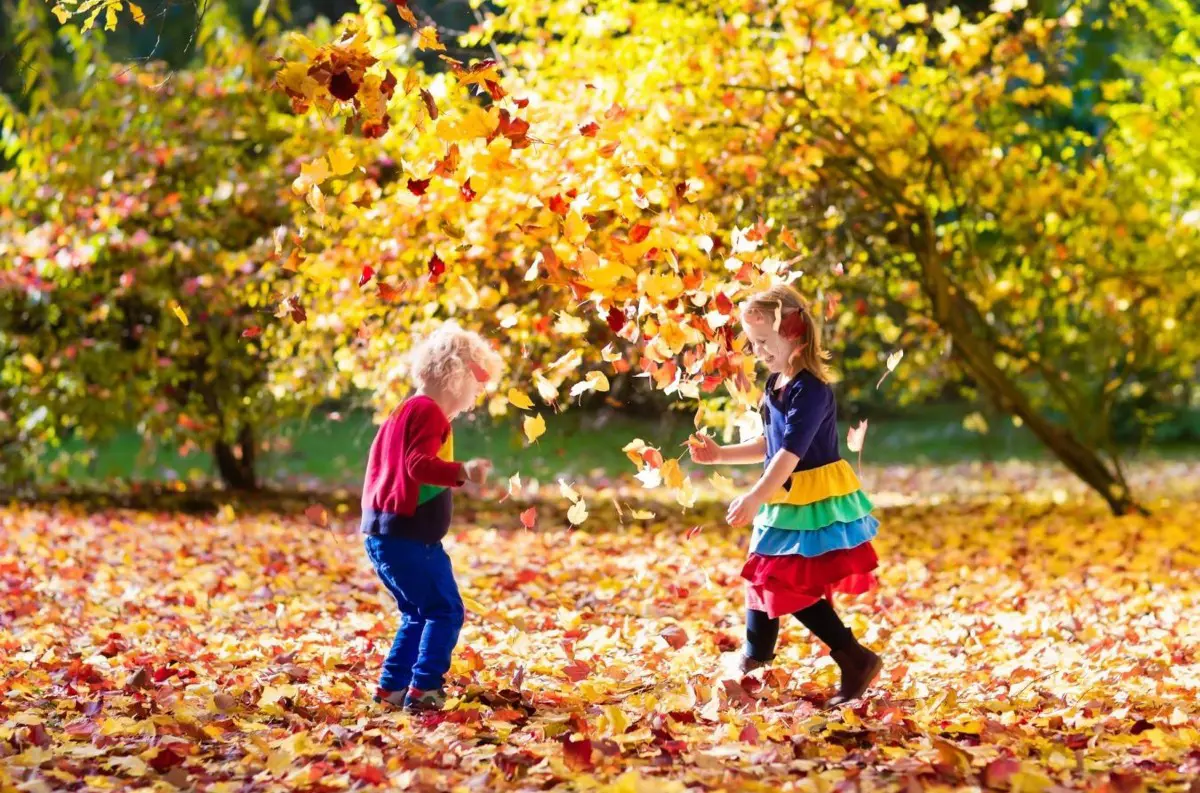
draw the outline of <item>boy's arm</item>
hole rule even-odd
[[[443,440],[442,424],[418,411],[411,418],[413,425],[410,437],[410,442],[404,458],[404,468],[408,477],[419,483],[447,487],[460,487],[466,482],[465,467],[460,463],[443,460],[438,456]]]

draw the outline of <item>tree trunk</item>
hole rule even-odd
[[[1012,379],[995,364],[993,347],[973,331],[971,316],[980,317],[977,308],[952,284],[939,259],[930,223],[927,218],[923,230],[924,251],[914,247],[921,265],[923,285],[931,301],[935,320],[950,336],[961,361],[979,385],[1004,408],[1021,419],[1041,442],[1047,446],[1062,463],[1101,496],[1116,516],[1136,512],[1147,514],[1147,510],[1136,502],[1119,472],[1111,469],[1094,449],[1082,442],[1071,431],[1052,422],[1037,410]]]
[[[247,425],[239,431],[237,443],[232,445],[222,440],[215,441],[213,452],[218,471],[224,483],[230,490],[241,491],[255,491],[259,486],[255,470],[255,447],[253,429]]]

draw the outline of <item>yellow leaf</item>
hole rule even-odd
[[[572,210],[568,213],[564,222],[564,229],[567,240],[573,244],[579,244],[585,239],[590,231],[590,227],[577,211]]]
[[[647,510],[635,510],[631,512],[631,517],[636,520],[651,520],[655,518],[655,513]]]
[[[918,3],[905,8],[902,14],[906,21],[913,24],[918,24],[922,23],[928,19],[928,14],[926,6],[922,3]]]
[[[562,496],[574,503],[580,501],[579,493],[564,479],[559,480],[560,492]]]
[[[530,410],[533,406],[533,402],[528,396],[514,388],[510,388],[507,395],[508,402],[515,407],[522,410]]]
[[[403,89],[406,94],[411,93],[411,91],[419,85],[419,76],[416,69],[411,69],[406,73]]]
[[[568,519],[571,524],[576,525],[580,525],[587,519],[588,515],[585,502],[579,499],[568,511]]]
[[[123,7],[119,1],[108,5],[105,9],[105,31],[114,31],[117,27],[117,12]]]
[[[610,705],[604,708],[603,712],[609,728],[609,734],[616,736],[624,734],[628,728],[629,722],[627,718],[621,709],[615,705]]]
[[[71,14],[60,4],[53,6],[51,11],[57,18],[60,24],[65,24]]]
[[[546,432],[546,424],[544,419],[539,413],[537,415],[526,417],[523,423],[524,434],[530,443],[534,442]]]
[[[587,374],[585,381],[591,384],[592,389],[598,392],[606,392],[610,390],[610,384],[607,378],[602,372],[596,371],[592,371]]]
[[[41,363],[30,353],[27,353],[22,356],[22,362],[27,369],[36,375],[40,375],[43,373],[44,369]]]
[[[128,2],[127,4],[134,22],[140,26],[145,24],[145,15],[143,9],[133,2]]]
[[[474,613],[482,615],[487,613],[487,610],[476,600],[460,593],[460,596],[466,609]]]
[[[420,29],[418,33],[418,50],[426,50],[445,51],[444,45],[440,42],[436,28],[432,26],[427,26]]]
[[[175,315],[185,327],[189,325],[189,320],[187,315],[179,304],[175,301],[170,301],[170,308]]]
[[[677,460],[673,458],[665,461],[661,467],[662,473],[663,481],[668,487],[673,489],[678,488],[684,483],[685,476]]]
[[[330,172],[335,176],[341,176],[350,173],[354,168],[356,164],[356,159],[354,153],[338,148],[328,154],[328,160]]]
[[[713,473],[710,477],[710,481],[714,488],[721,492],[727,492],[732,489],[733,483],[731,479],[718,473]]]
[[[303,195],[311,189],[325,181],[330,175],[329,163],[325,157],[321,157],[301,165],[301,174],[292,182],[292,189],[298,195]]]

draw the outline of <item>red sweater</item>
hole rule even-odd
[[[430,485],[441,488],[458,487],[466,481],[463,464],[440,458],[439,454],[450,435],[450,424],[440,407],[430,397],[419,395],[406,400],[381,426],[371,446],[362,494],[362,505],[364,517],[369,513],[397,516],[413,516],[417,508],[421,485]]]

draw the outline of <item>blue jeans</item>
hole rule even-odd
[[[366,550],[380,579],[394,597],[402,614],[401,624],[390,651],[385,659],[379,686],[387,691],[401,691],[411,686],[421,690],[439,689],[442,685],[464,621],[465,613],[449,558],[440,542],[431,544],[390,535],[365,537]]]

